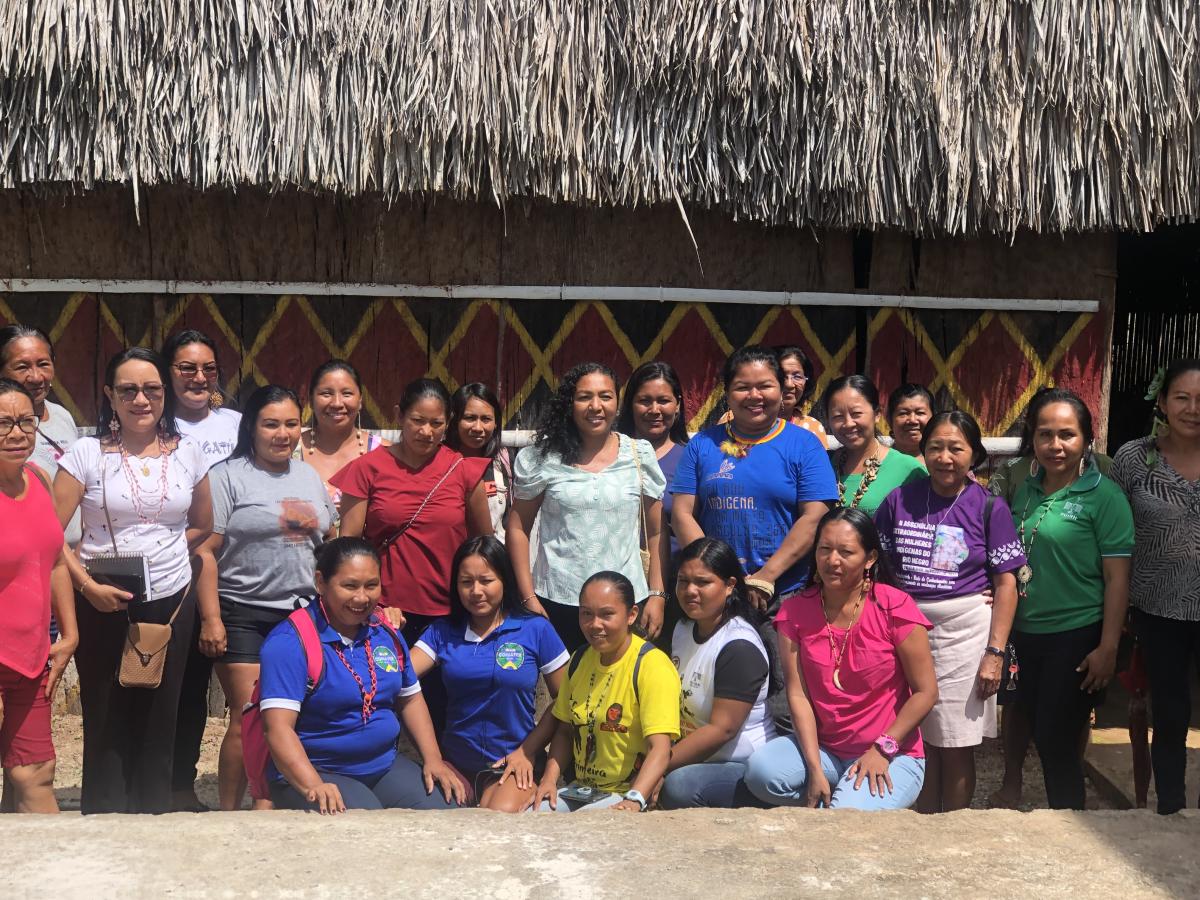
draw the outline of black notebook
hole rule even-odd
[[[152,599],[149,590],[150,580],[147,558],[141,554],[107,554],[87,559],[85,566],[89,576],[99,583],[115,586],[134,595],[130,602],[140,602]]]

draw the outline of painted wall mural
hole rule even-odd
[[[83,424],[94,422],[105,360],[125,346],[155,344],[178,329],[199,328],[217,341],[224,385],[236,396],[268,381],[293,386],[306,401],[309,373],[332,356],[351,360],[365,380],[365,425],[392,428],[395,402],[405,383],[428,372],[452,389],[474,380],[497,386],[507,427],[531,427],[541,404],[569,365],[591,359],[608,363],[623,377],[641,362],[661,357],[676,367],[683,383],[690,426],[700,428],[721,400],[720,369],[727,354],[746,343],[800,344],[813,359],[817,374],[816,397],[832,378],[864,365],[885,394],[904,380],[927,383],[943,403],[954,403],[976,414],[988,435],[1015,433],[1021,411],[1034,389],[1046,382],[1071,387],[1097,408],[1106,353],[1102,316],[1070,313],[1014,313],[678,303],[412,300],[390,298],[215,295],[122,295],[118,294],[0,294],[0,322],[19,321],[43,328],[55,343],[58,376],[54,396]]]

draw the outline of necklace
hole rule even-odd
[[[747,456],[751,448],[769,441],[778,436],[783,430],[786,424],[784,420],[778,419],[766,433],[756,438],[746,438],[736,433],[731,422],[725,423],[725,430],[728,439],[720,444],[720,448],[723,453],[729,456],[740,459]]]
[[[365,687],[364,682],[346,658],[340,646],[335,645],[334,649],[336,654],[343,665],[352,676],[358,687],[362,700],[362,719],[365,725],[376,708],[374,701],[378,688],[377,674],[369,636],[364,643],[368,666],[371,687],[368,692]]]
[[[316,455],[317,451],[315,429],[310,429],[310,440],[309,445],[305,446],[302,440],[301,444],[304,448],[305,452],[310,458]],[[357,447],[356,457],[360,457],[364,455],[366,451],[364,445],[361,429],[355,427],[355,436]]]
[[[584,758],[586,766],[593,761],[597,750],[596,725],[596,714],[601,706],[607,701],[612,684],[614,673],[610,671],[603,687],[600,692],[594,691],[597,671],[593,670],[590,677],[587,698],[585,702],[585,718],[587,735]],[[594,700],[601,697],[600,702],[593,704]]]
[[[170,454],[166,444],[160,436],[158,442],[160,454],[160,473],[157,498],[152,494],[143,495],[140,485],[131,464],[132,457],[124,446],[123,441],[118,440],[118,447],[120,452],[123,470],[130,489],[132,503],[139,520],[148,524],[156,524],[168,500],[168,469]],[[141,472],[144,477],[150,477],[149,462],[143,458],[137,458]],[[147,510],[151,503],[157,503],[152,513]]]
[[[1042,523],[1056,502],[1057,497],[1053,496],[1048,499],[1045,508],[1034,525],[1027,543],[1025,539],[1025,525],[1030,501],[1027,498],[1018,527],[1018,535],[1022,544],[1027,563],[1018,569],[1016,575],[1019,596],[1023,599],[1027,597],[1027,589],[1034,576],[1034,571],[1028,561],[1031,557],[1031,551],[1038,532]]]
[[[928,521],[931,517],[930,509],[931,501],[934,492],[932,486],[932,482],[929,482],[929,490],[926,499],[926,524],[934,525],[935,527],[944,523],[956,505],[958,500],[966,490],[966,483],[962,486],[956,494],[952,503],[944,512],[940,520],[936,523],[931,523]]]
[[[825,608],[825,599],[823,589],[820,594],[821,607],[826,624],[826,633],[830,644],[833,667],[831,680],[834,686],[840,691],[844,691],[840,678],[840,669],[852,635],[853,628],[856,623],[869,586],[864,582],[851,614],[845,637],[839,650],[833,630],[833,622]]]
[[[850,508],[857,508],[877,476],[881,465],[881,460],[873,455],[864,460],[864,473],[850,503],[845,503],[845,480],[848,476],[844,473],[845,451],[843,448],[839,453],[839,463],[838,467],[839,481],[838,485],[840,505]]]

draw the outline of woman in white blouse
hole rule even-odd
[[[76,659],[80,682],[85,744],[81,805],[83,813],[128,812],[162,813],[170,811],[173,752],[179,693],[196,611],[188,590],[192,578],[191,553],[211,531],[212,512],[204,455],[198,444],[177,433],[168,365],[156,352],[134,347],[117,355],[108,363],[96,437],[81,438],[62,457],[54,485],[59,522],[66,523],[81,508],[83,536],[76,554],[66,557],[75,586],[80,641]],[[129,622],[174,624],[160,685],[153,689],[121,687],[116,679]],[[146,556],[150,581],[147,599],[92,579],[85,567],[89,558],[114,552]]]
[[[643,440],[633,440],[614,431],[619,409],[616,373],[600,363],[584,363],[569,369],[549,403],[533,447],[518,455],[515,466],[514,501],[509,519],[506,541],[525,607],[547,616],[570,651],[585,643],[578,621],[578,596],[583,583],[591,574],[603,570],[618,571],[630,580],[638,597],[646,599],[641,618],[649,638],[657,637],[662,625],[665,601],[660,540],[664,478],[651,445]],[[529,534],[536,517],[540,525],[536,558],[531,571]],[[648,573],[643,567],[639,537],[644,527],[649,558]]]

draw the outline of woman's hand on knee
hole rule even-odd
[[[461,806],[466,804],[467,796],[467,785],[463,783],[458,773],[442,760],[436,760],[425,764],[423,768],[423,776],[427,795],[432,794],[435,784],[439,786],[446,801]]]
[[[889,771],[890,765],[889,760],[880,753],[875,747],[871,747],[853,764],[847,772],[846,779],[854,778],[853,790],[859,790],[863,782],[867,782],[868,789],[872,796],[884,796],[885,787],[888,794],[892,793],[893,787]]]
[[[517,788],[523,791],[534,787],[536,783],[534,779],[534,765],[522,748],[518,746],[512,753],[494,763],[492,769],[504,768],[499,778],[502,785],[511,775]]]
[[[339,790],[335,784],[323,782],[305,792],[305,798],[310,803],[316,804],[321,815],[333,815],[344,812],[346,808]]]
[[[526,809],[540,809],[542,802],[547,801],[552,810],[557,809],[558,798],[557,785],[557,780],[552,780],[544,778],[532,795],[532,799]]]
[[[807,786],[806,807],[811,808],[830,808],[832,790],[828,780],[821,768],[815,768],[810,773],[807,780]]]

